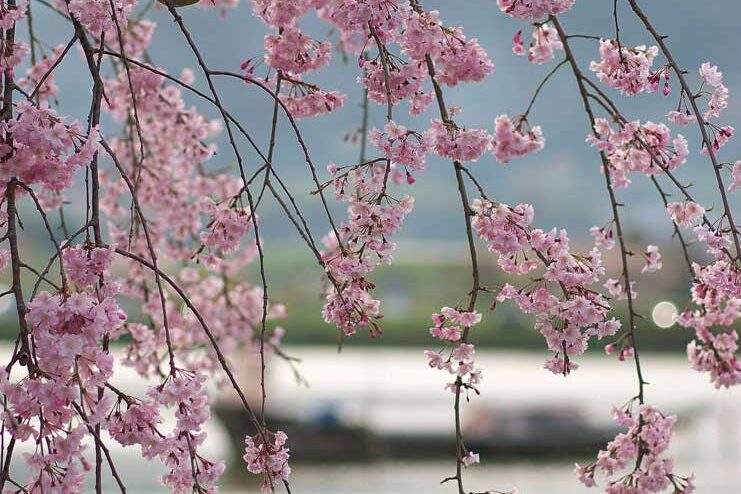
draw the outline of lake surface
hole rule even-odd
[[[382,433],[402,432],[452,434],[452,394],[442,389],[447,376],[427,367],[421,349],[346,348],[340,353],[329,347],[286,347],[287,354],[300,358],[299,371],[309,385],[297,383],[292,368],[282,360],[272,359],[268,362],[268,407],[272,413],[288,417],[311,417],[330,407],[346,425],[361,425]],[[641,357],[648,382],[647,399],[668,414],[680,414],[671,450],[678,473],[696,473],[699,494],[739,494],[741,487],[741,389],[716,391],[704,376],[691,370],[683,357],[646,354]],[[636,393],[633,363],[621,363],[610,357],[590,355],[578,359],[582,367],[567,379],[542,370],[545,353],[480,351],[478,361],[485,371],[480,395],[463,406],[463,427],[476,428],[475,417],[483,410],[498,410],[508,413],[537,409],[562,409],[583,415],[589,423],[600,427],[610,423],[609,407],[623,403]],[[439,481],[453,472],[454,462],[376,462],[317,466],[296,460],[293,465],[292,489],[295,494],[420,494],[455,492],[453,485],[439,486]],[[544,462],[492,461],[482,456],[482,464],[466,470],[466,489],[474,492],[519,487],[522,494],[575,494],[597,491],[582,488],[572,471],[574,462],[590,458],[554,458]],[[112,447],[113,454],[130,493],[139,494],[165,492],[156,484],[158,466],[142,463],[137,450]],[[203,453],[209,458],[225,458],[234,469],[244,468],[239,459],[231,458],[232,444],[224,427],[216,421],[209,428],[210,437]],[[121,387],[143,391],[145,385],[128,369],[121,369],[116,380]],[[230,494],[257,492],[257,484],[238,484],[226,482],[223,491]],[[22,477],[23,463],[14,464],[14,473]],[[227,392],[216,392],[219,400],[231,400]],[[242,380],[248,389],[252,381],[246,377]],[[113,484],[104,492],[116,492]],[[243,377],[250,369],[242,368]]]

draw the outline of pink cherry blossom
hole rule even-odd
[[[265,36],[265,62],[275,69],[294,74],[299,74],[315,70],[329,63],[331,55],[331,44],[327,42],[318,42],[300,32],[296,27],[286,26],[277,34]]]
[[[453,122],[446,123],[440,120],[433,120],[430,127],[424,134],[426,140],[429,144],[430,150],[439,156],[460,162],[476,161],[485,153],[492,139],[484,129],[470,129],[460,128]]]
[[[702,218],[705,213],[705,209],[698,204],[692,201],[686,201],[684,202],[671,202],[667,204],[667,210],[672,220],[679,225],[687,227],[694,225]]]
[[[648,122],[642,124],[638,121],[627,122],[621,125],[616,131],[605,118],[597,118],[594,125],[595,134],[588,136],[587,141],[605,154],[609,164],[613,188],[621,188],[629,185],[628,173],[637,172],[652,176],[660,174],[665,171],[672,171],[686,162],[689,152],[687,140],[681,135],[672,136],[668,128],[663,124]]]
[[[481,369],[475,366],[475,346],[467,341],[463,334],[482,320],[481,314],[475,311],[465,311],[449,307],[443,307],[440,312],[432,315],[433,326],[430,330],[431,335],[445,344],[445,348],[439,351],[425,350],[428,364],[431,368],[445,370],[450,374],[456,376],[456,381],[449,383],[446,387],[454,392],[460,387],[476,391],[476,385],[482,380]],[[475,462],[473,457],[464,465],[468,466],[471,463],[478,462],[478,454]]]
[[[669,121],[676,124],[684,126],[696,121],[694,116],[689,113],[689,111],[684,112],[676,111],[671,111],[666,116]]]
[[[646,249],[643,253],[646,263],[640,272],[645,273],[656,272],[662,268],[661,255],[658,246],[654,245],[648,245]]]
[[[601,40],[599,49],[600,61],[590,63],[590,70],[596,74],[598,79],[607,86],[615,88],[627,95],[633,95],[643,92],[651,92],[656,90],[658,83],[658,79],[652,72],[653,61],[658,53],[658,47],[635,46],[637,47],[618,46],[618,42],[614,40]]]
[[[732,192],[741,187],[741,160],[738,160],[733,164],[732,169],[732,181],[728,188],[728,190]]]
[[[505,164],[509,162],[512,157],[519,157],[534,152],[538,151],[543,148],[545,142],[540,126],[528,128],[525,121],[521,120],[516,127],[507,115],[499,115],[495,121],[495,129],[492,141],[492,149],[495,156],[501,163]],[[523,133],[523,125],[527,128],[526,132]]]
[[[670,443],[672,428],[676,421],[676,416],[665,416],[652,406],[641,404],[636,410],[631,406],[624,409],[614,409],[613,414],[617,425],[628,428],[626,432],[620,433],[602,450],[598,454],[596,461],[586,466],[576,464],[576,472],[581,482],[587,487],[597,486],[596,476],[601,473],[604,477],[606,493],[615,494],[625,493],[646,494],[665,491],[668,487],[675,492],[692,493],[692,476],[682,477],[674,473],[672,460],[664,457]]]
[[[558,15],[570,9],[576,0],[497,0],[499,8],[506,14],[514,17],[528,20],[535,19],[550,15]]]
[[[553,373],[568,374],[579,366],[571,359],[586,351],[590,336],[596,336],[600,339],[616,334],[620,327],[619,321],[607,317],[610,306],[605,297],[588,287],[596,282],[605,274],[600,252],[596,247],[587,254],[578,256],[571,253],[567,233],[554,229],[549,232],[531,228],[534,213],[530,205],[519,205],[513,208],[486,200],[475,199],[472,208],[475,214],[472,224],[479,236],[486,241],[489,250],[499,254],[498,264],[506,273],[525,274],[541,265],[544,270],[543,283],[518,289],[508,283],[498,292],[497,301],[512,299],[523,312],[536,314],[535,328],[541,332],[554,356],[546,362],[545,367]]]
[[[287,481],[291,473],[291,469],[288,463],[290,456],[287,444],[287,435],[282,431],[272,433],[265,431],[254,436],[246,436],[245,441],[245,453],[243,457],[248,469],[251,473],[264,475],[264,480],[262,486],[263,491],[275,491],[276,482]]]
[[[527,52],[528,60],[535,64],[543,64],[553,59],[555,50],[563,50],[563,46],[556,30],[548,24],[542,24],[534,29],[532,35],[533,41],[531,42]],[[515,44],[513,50],[517,55],[525,55],[524,49],[521,39],[516,37]]]

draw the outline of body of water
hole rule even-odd
[[[344,348],[342,352],[326,347],[286,347],[286,354],[302,359],[295,368],[276,358],[268,360],[268,410],[275,416],[308,420],[330,407],[344,425],[365,427],[378,434],[432,434],[453,436],[453,395],[442,388],[449,376],[427,367],[421,349],[378,348]],[[675,458],[677,474],[696,473],[698,494],[738,494],[741,490],[741,390],[715,390],[705,376],[692,371],[682,356],[643,354],[642,361],[648,382],[647,399],[668,414],[679,414],[670,454]],[[611,357],[590,354],[578,360],[582,367],[570,377],[555,376],[541,368],[546,353],[479,351],[478,361],[485,371],[480,393],[463,406],[463,428],[475,432],[479,418],[492,411],[516,415],[520,410],[561,410],[581,416],[592,427],[610,426],[610,406],[625,403],[636,391],[635,372],[631,362],[622,363]],[[450,460],[317,464],[301,462],[307,458],[293,458],[292,491],[298,494],[397,494],[455,492],[454,485],[440,485],[439,481],[455,471],[451,450]],[[505,490],[517,486],[522,494],[575,494],[586,492],[572,472],[574,461],[587,461],[591,458],[564,456],[538,462],[493,460],[482,455],[482,463],[466,470],[467,491]],[[142,462],[137,449],[123,449],[111,444],[111,450],[130,493],[140,494],[164,492],[156,482],[159,466]],[[209,458],[225,458],[232,471],[245,468],[236,456],[228,430],[216,420],[209,425],[210,436],[203,453]],[[142,392],[145,385],[129,369],[120,369],[116,384],[122,388]],[[233,473],[222,490],[231,494],[257,491],[258,483],[236,483]],[[249,390],[255,383],[248,366],[241,369],[243,385]],[[217,400],[226,404],[232,399],[228,390],[214,392]],[[22,479],[24,465],[18,460],[12,470]],[[298,370],[305,383],[297,381],[294,370]],[[105,492],[115,492],[112,482]]]

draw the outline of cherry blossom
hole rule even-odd
[[[528,20],[535,19],[550,15],[558,15],[570,9],[576,0],[497,0],[499,8],[506,14],[515,17]]]
[[[96,129],[87,136],[80,123],[58,116],[55,111],[44,105],[38,107],[28,102],[19,102],[16,106],[18,116],[0,124],[3,131],[12,133],[14,137],[12,144],[0,144],[0,152],[5,158],[2,177],[6,179],[16,175],[27,184],[40,184],[46,189],[60,191],[70,186],[74,172],[90,163],[97,148]]]
[[[732,192],[741,187],[741,160],[734,162],[732,169],[732,181],[728,188],[728,190]]]
[[[287,436],[282,430],[273,434],[266,431],[253,437],[248,436],[245,440],[245,453],[243,457],[249,471],[255,474],[264,474],[264,480],[262,486],[263,491],[274,491],[274,483],[280,481],[287,481],[291,472],[288,462],[290,455],[287,446]]]
[[[527,51],[528,60],[535,64],[543,64],[553,59],[555,50],[563,50],[563,46],[555,29],[548,24],[542,24],[534,29],[532,35],[533,40],[530,45]],[[525,55],[525,51],[523,46],[520,32],[518,32],[514,39],[513,53],[520,55]]]
[[[506,114],[497,117],[495,121],[495,128],[492,143],[492,151],[497,160],[504,164],[508,163],[512,157],[519,157],[534,152],[538,151],[543,148],[545,141],[542,135],[541,127],[536,126],[529,129],[525,120],[520,120],[516,127]],[[526,132],[523,133],[522,127],[526,127]]]
[[[605,153],[609,164],[612,183],[614,188],[627,187],[631,183],[627,177],[629,172],[637,172],[653,176],[666,171],[671,171],[685,163],[689,154],[688,144],[685,138],[679,134],[673,137],[666,125],[647,122],[642,124],[638,121],[626,122],[616,131],[605,118],[597,118],[594,125],[595,134],[588,136],[587,140],[599,150]]]
[[[576,472],[581,482],[587,487],[593,487],[597,484],[595,478],[598,473],[604,475],[606,483],[605,492],[612,494],[621,494],[626,493],[645,494],[670,490],[675,493],[690,494],[694,491],[694,476],[682,477],[673,472],[673,460],[663,457],[670,445],[672,429],[677,420],[675,416],[665,416],[653,406],[641,404],[636,410],[630,406],[624,409],[613,409],[613,417],[618,426],[627,428],[626,432],[618,434],[599,454],[595,462],[585,466],[576,465]]]
[[[706,228],[697,227],[698,239],[707,245],[708,251],[716,257],[716,261],[704,266],[695,262],[692,266],[695,277],[691,291],[691,298],[696,307],[690,307],[680,314],[677,320],[682,326],[693,328],[697,337],[687,346],[687,353],[694,370],[709,373],[711,381],[718,388],[741,384],[741,363],[736,356],[738,335],[731,327],[741,316],[739,297],[741,293],[741,279],[737,265],[729,261],[727,253],[731,242],[722,234],[710,231]],[[712,331],[713,326],[718,328],[718,334]]]
[[[123,29],[126,26],[127,20],[136,2],[135,0],[117,0],[112,3],[108,0],[70,0],[67,6],[69,13],[73,16],[86,28],[94,34],[98,35],[103,31],[107,31],[112,30],[114,33],[116,28],[116,19]],[[111,5],[115,6],[115,21],[111,9]]]
[[[461,162],[476,161],[485,153],[491,143],[491,136],[483,129],[469,129],[461,128],[452,122],[445,122],[436,119],[432,121],[430,127],[424,135],[432,152],[439,156]]]
[[[219,205],[211,200],[206,200],[203,206],[203,212],[209,216],[210,220],[207,225],[208,231],[201,233],[200,238],[203,243],[206,247],[216,248],[228,253],[236,250],[239,246],[241,239],[252,226],[253,219],[251,213],[245,209],[236,210],[223,204]]]
[[[480,323],[483,315],[474,311],[464,311],[449,307],[443,307],[440,312],[432,315],[433,327],[429,329],[432,336],[445,344],[444,348],[439,350],[425,350],[429,367],[446,371],[450,374],[456,376],[455,381],[447,384],[446,388],[454,392],[460,387],[478,392],[476,385],[482,380],[482,370],[475,365],[475,346],[467,341],[465,336],[470,328]],[[462,460],[465,466],[478,462],[478,456],[470,453]]]
[[[471,30],[445,23],[439,11],[427,11],[419,0],[251,0],[252,13],[265,27],[262,46],[243,48],[241,73],[210,66],[186,15],[163,3],[154,9],[171,19],[197,64],[196,70],[177,66],[172,76],[154,60],[156,27],[136,0],[74,0],[49,3],[74,35],[67,45],[33,28],[28,0],[0,4],[0,28],[5,33],[0,68],[5,80],[1,183],[2,190],[0,269],[5,269],[13,287],[0,296],[14,297],[18,323],[15,350],[0,374],[5,463],[23,461],[25,468],[0,480],[6,492],[82,492],[104,468],[89,461],[93,450],[102,459],[111,440],[165,466],[161,482],[170,493],[216,493],[226,463],[202,455],[211,414],[208,387],[228,384],[244,397],[231,369],[235,359],[287,358],[280,349],[287,310],[268,289],[265,258],[273,248],[259,217],[272,194],[324,271],[322,318],[344,337],[366,330],[375,338],[382,334],[382,305],[374,295],[376,268],[394,261],[397,235],[414,208],[413,185],[422,180],[429,155],[448,159],[463,208],[473,275],[467,305],[444,307],[431,317],[434,346],[424,351],[428,367],[445,372],[459,425],[461,393],[478,394],[481,377],[474,335],[483,318],[477,307],[512,300],[522,312],[532,315],[550,353],[543,367],[554,373],[569,375],[590,343],[606,338],[605,353],[636,364],[640,393],[613,417],[624,428],[589,465],[576,467],[581,482],[613,494],[694,491],[694,476],[677,476],[667,453],[675,419],[645,403],[635,320],[636,280],[629,276],[627,257],[643,262],[642,274],[662,269],[662,246],[632,247],[616,190],[606,190],[614,213],[609,222],[589,229],[594,243],[578,253],[565,230],[536,228],[534,207],[524,202],[512,207],[490,199],[471,162],[495,158],[502,163],[544,149],[543,132],[527,120],[540,90],[560,66],[572,68],[593,132],[586,140],[600,152],[606,182],[618,190],[640,173],[655,181],[666,209],[675,226],[690,227],[704,253],[686,255],[692,278],[688,302],[676,321],[696,334],[686,349],[690,364],[719,389],[741,384],[736,326],[741,308],[738,232],[725,193],[741,187],[741,163],[716,160],[716,154],[734,135],[734,127],[716,121],[729,106],[729,91],[717,66],[705,61],[699,68],[699,88],[689,88],[683,71],[634,1],[628,3],[659,47],[633,46],[591,35],[568,35],[557,16],[576,6],[575,0],[497,0],[499,11],[518,20],[512,50],[537,65],[564,56],[537,88],[525,114],[513,120],[496,109],[493,131],[456,122],[463,109],[455,106],[462,85],[482,82],[495,72],[494,62]],[[687,140],[660,122],[628,120],[594,79],[629,96],[661,90],[668,97],[672,76],[680,86],[678,105],[660,111],[674,125],[699,125],[721,201],[703,198],[703,204],[723,205],[719,213],[692,200],[688,187],[672,174],[690,157]],[[322,184],[310,141],[302,134],[317,116],[355,109],[355,96],[340,79],[335,86],[317,83],[318,70],[338,64],[334,58],[358,60],[347,68],[369,101],[385,106],[386,121],[374,129],[377,108],[364,104],[361,129],[349,133],[348,141],[364,143],[358,163],[326,166],[330,177]],[[265,378],[260,413],[244,398],[242,403],[251,423],[243,458],[247,471],[263,477],[263,491],[289,486],[290,458],[286,433],[270,429]],[[263,117],[243,126],[216,78],[242,80],[235,94],[254,91],[273,105],[275,117],[268,144],[250,134]],[[280,177],[279,131],[286,118],[312,175],[311,191],[297,191]],[[61,85],[57,68],[80,54],[91,103],[73,115],[63,115],[70,90]],[[497,287],[482,286],[474,236],[481,239],[509,279]],[[119,388],[117,364],[127,365],[149,381],[142,397]],[[331,227],[320,243],[302,207],[319,199]],[[464,493],[462,470],[481,461],[457,433],[455,482]],[[578,36],[600,53],[585,71],[569,45]],[[238,0],[200,1],[204,16],[237,6]],[[601,256],[614,248],[623,260],[623,271],[614,274]],[[331,195],[347,210],[344,221],[334,221]],[[234,157],[215,144],[223,129]],[[610,311],[627,304],[629,317],[620,322]],[[243,274],[251,264],[262,274],[257,284]],[[401,102],[408,102],[410,118],[393,115]],[[29,249],[53,253],[39,264]],[[678,195],[663,192],[663,176]],[[309,28],[315,15],[325,29]],[[437,116],[415,119],[432,108]],[[469,201],[474,186],[481,198]],[[186,102],[197,95],[199,107]],[[375,157],[365,156],[368,142]]]
[[[299,74],[318,69],[330,62],[331,50],[331,44],[327,42],[318,42],[305,35],[292,25],[283,28],[279,34],[265,36],[265,62],[275,69],[294,74]]]
[[[369,138],[376,148],[384,153],[386,158],[393,164],[404,166],[407,170],[418,171],[424,169],[426,160],[427,144],[424,136],[418,133],[412,132],[403,126],[391,121],[384,128],[383,132],[378,129],[373,129],[369,134]]]
[[[679,225],[686,226],[686,227],[694,225],[702,218],[705,213],[705,209],[698,204],[692,201],[687,201],[683,202],[671,202],[667,204],[667,210],[672,220]]]
[[[617,319],[607,317],[610,307],[608,300],[589,286],[597,282],[605,273],[600,252],[596,247],[587,254],[578,256],[570,252],[569,240],[565,231],[552,230],[548,232],[531,228],[534,214],[531,206],[522,204],[513,208],[477,198],[471,206],[475,214],[472,224],[479,236],[486,241],[489,250],[499,254],[498,264],[505,272],[524,275],[542,265],[545,270],[540,283],[519,290],[507,282],[497,296],[497,302],[512,299],[523,312],[536,314],[535,326],[545,338],[549,349],[555,354],[544,366],[552,372],[566,375],[578,367],[571,357],[580,355],[587,349],[589,337],[596,336],[600,339],[616,334],[621,325]]]
[[[654,245],[648,245],[646,249],[643,253],[646,261],[646,265],[642,268],[641,273],[647,273],[656,272],[662,268],[661,255],[658,246]]]
[[[685,126],[695,121],[695,117],[689,113],[689,111],[684,112],[676,111],[671,111],[666,116],[669,121],[676,124],[680,125]]]
[[[15,8],[10,8],[3,6],[2,11],[0,11],[0,29],[9,29],[13,27],[15,23],[19,22],[25,19],[29,3],[29,0],[20,0],[15,4]]]
[[[590,70],[596,74],[598,79],[607,86],[615,88],[627,95],[633,95],[643,92],[651,92],[656,90],[658,85],[658,79],[652,71],[653,61],[658,53],[658,48],[642,46],[631,47],[621,46],[614,40],[601,40],[599,49],[600,61],[591,63]]]

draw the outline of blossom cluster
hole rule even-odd
[[[497,0],[498,6],[505,14],[518,18],[528,20],[536,19],[552,15],[557,15],[567,11],[573,6],[576,0]]]
[[[642,124],[638,121],[625,122],[617,129],[613,128],[608,120],[603,118],[597,118],[594,127],[595,134],[588,135],[587,140],[606,156],[610,169],[609,171],[613,188],[627,187],[630,183],[628,173],[635,172],[653,176],[675,169],[686,162],[689,152],[687,141],[680,133],[673,137],[667,125],[659,123],[647,122]]]
[[[275,487],[275,482],[288,480],[291,471],[288,462],[290,455],[287,446],[287,435],[281,430],[273,434],[268,431],[264,431],[252,436],[247,436],[245,440],[245,453],[243,457],[248,469],[251,473],[264,475],[264,480],[262,486],[262,491],[273,491]]]
[[[26,101],[15,104],[17,116],[0,123],[0,132],[13,134],[13,141],[0,144],[0,151],[4,164],[0,177],[4,180],[17,177],[28,185],[39,184],[45,189],[57,192],[70,187],[74,171],[89,165],[98,147],[97,132],[95,128],[88,136],[78,121],[71,121],[64,117],[59,117],[54,110],[45,105],[36,106]]]
[[[736,263],[729,261],[725,254],[730,245],[726,238],[724,244],[712,246],[712,241],[718,237],[697,226],[700,240],[710,239],[709,248],[716,253],[718,259],[707,265],[693,264],[695,278],[691,291],[691,298],[697,308],[688,308],[677,317],[680,325],[695,329],[696,337],[688,346],[687,353],[694,370],[708,373],[713,384],[719,388],[741,384],[741,363],[736,354],[738,347],[738,334],[732,327],[741,316],[741,273]],[[712,328],[719,328],[714,333]]]
[[[687,200],[683,202],[671,202],[667,204],[667,210],[673,222],[679,225],[686,226],[691,226],[697,223],[702,218],[705,213],[705,209],[700,205],[692,201]]]
[[[443,307],[440,312],[432,315],[432,321],[434,325],[430,330],[430,334],[445,345],[441,350],[425,350],[429,367],[446,371],[455,377],[454,381],[447,384],[446,388],[455,393],[460,387],[473,390],[477,393],[476,386],[482,379],[481,369],[475,366],[475,346],[467,341],[465,336],[470,328],[480,323],[482,316],[478,311],[466,311],[448,307]]]
[[[601,40],[599,50],[600,62],[593,61],[590,65],[590,70],[595,73],[598,79],[607,86],[618,89],[621,93],[632,96],[642,92],[654,92],[658,87],[660,77],[652,71],[653,62],[658,53],[658,48],[642,46],[630,47],[620,45],[616,40]],[[669,85],[665,85],[665,94],[668,95]],[[668,71],[664,71],[665,76],[668,80]]]
[[[498,116],[495,120],[495,128],[492,143],[492,151],[497,160],[504,164],[508,163],[513,157],[520,157],[530,153],[538,151],[542,149],[545,143],[541,128],[537,126],[528,129],[523,134],[521,126],[526,125],[526,120],[522,119],[516,127],[506,114]]]
[[[95,35],[108,31],[115,35],[109,39],[116,39],[115,33],[117,32],[116,22],[118,23],[121,30],[125,30],[129,16],[137,2],[134,0],[116,0],[112,2],[109,0],[70,0],[67,4],[68,12],[88,30]],[[113,5],[116,11],[111,11]]]
[[[527,54],[528,60],[535,64],[543,64],[553,59],[556,50],[563,50],[563,45],[555,28],[551,27],[547,22],[536,27],[533,31],[532,36],[532,40],[526,51],[522,37],[522,30],[518,31],[513,38],[513,52],[518,55],[523,56]]]
[[[204,385],[206,378],[205,374],[174,369],[172,374],[159,386],[150,388],[143,402],[126,395],[119,396],[105,425],[112,438],[124,446],[140,445],[143,458],[151,459],[159,458],[168,469],[162,478],[162,483],[174,493],[199,492],[217,492],[215,485],[225,469],[224,463],[210,461],[199,454],[196,449],[204,443],[206,436],[201,427],[210,419],[209,402]],[[168,433],[160,431],[162,420],[160,411],[164,406],[175,409],[176,426]]]
[[[404,126],[391,121],[385,125],[384,130],[374,129],[369,132],[369,140],[391,163],[392,167],[391,174],[400,166],[404,167],[407,172],[415,172],[423,170],[425,166],[428,147],[426,136],[409,130]]]
[[[150,69],[136,66],[103,80],[106,94],[102,109],[126,129],[121,137],[108,140],[115,169],[101,173],[101,209],[106,215],[111,241],[143,259],[152,259],[152,249],[160,259],[183,266],[174,281],[188,298],[187,305],[180,295],[152,284],[152,272],[138,261],[126,260],[127,283],[121,287],[121,295],[140,301],[144,319],[123,325],[111,338],[125,338],[126,344],[121,362],[134,368],[141,376],[164,380],[141,401],[120,392],[106,423],[112,436],[124,446],[139,445],[146,459],[160,459],[169,469],[161,481],[174,492],[214,492],[225,465],[205,458],[198,452],[206,437],[203,427],[210,415],[204,378],[223,365],[212,346],[216,344],[228,360],[239,350],[253,356],[261,349],[267,353],[278,346],[284,330],[280,326],[263,328],[263,323],[286,318],[285,307],[265,298],[264,289],[236,276],[259,256],[253,225],[257,218],[245,204],[243,183],[228,169],[213,170],[208,163],[217,151],[213,140],[221,130],[221,122],[206,118],[185,103],[181,88]],[[124,50],[132,57],[141,55],[151,41],[154,24],[131,19],[124,34]],[[164,431],[160,419],[166,408],[174,408],[178,422],[172,431]],[[146,220],[131,210],[130,185],[134,184],[139,209],[146,214]],[[193,84],[195,75],[187,69],[178,78],[183,85]],[[177,355],[177,367],[173,367],[173,355]],[[259,340],[264,332],[264,346]]]
[[[27,69],[26,73],[26,77],[18,81],[19,86],[27,91],[31,92],[35,90],[37,85],[41,84],[36,92],[40,100],[48,100],[56,98],[59,93],[59,89],[56,84],[53,72],[49,72],[63,52],[65,47],[62,45],[58,45],[53,50],[50,56],[45,57]],[[45,75],[46,77],[42,82]]]
[[[458,127],[455,123],[434,119],[431,124],[430,128],[425,134],[426,138],[429,143],[431,151],[437,155],[455,161],[463,162],[476,161],[490,148],[491,136],[483,129],[467,129]]]
[[[19,22],[25,19],[29,3],[29,0],[20,0],[15,4],[14,8],[3,6],[0,12],[0,29],[9,29],[13,27],[15,23]]]
[[[11,44],[9,39],[3,40],[3,48],[0,52],[0,72],[12,77],[14,76],[14,68],[20,64],[31,49],[26,42],[16,39]],[[4,3],[0,9],[0,29],[6,30],[12,28],[16,22],[20,22],[26,18],[29,5],[29,0],[20,0],[12,7],[6,7]]]
[[[672,460],[663,456],[670,446],[672,428],[676,421],[676,416],[665,416],[653,406],[641,404],[635,411],[630,407],[623,409],[613,409],[613,418],[619,426],[627,428],[626,432],[618,434],[599,454],[596,461],[586,466],[576,465],[576,471],[581,482],[588,487],[597,486],[595,477],[598,472],[604,475],[606,482],[605,492],[609,494],[646,494],[666,491],[668,487],[674,494],[691,494],[694,490],[694,475],[682,477],[674,473]]]
[[[385,159],[358,164],[341,171],[334,164],[329,167],[332,178],[328,184],[333,188],[337,199],[348,203],[348,221],[324,238],[325,249],[321,254],[331,284],[327,288],[327,302],[323,308],[324,321],[335,325],[347,335],[353,335],[358,328],[368,329],[373,335],[381,331],[375,319],[381,318],[380,302],[371,297],[370,292],[375,286],[365,277],[381,263],[390,263],[396,246],[389,238],[401,228],[405,217],[411,212],[415,200],[407,195],[398,200],[389,194],[389,178],[398,183],[404,181],[399,166],[406,168],[407,184],[414,182],[409,170],[418,171],[424,167],[423,138],[414,136],[403,127],[389,121],[383,132],[376,130],[371,132],[371,140],[385,156]]]
[[[153,247],[159,252],[183,264],[178,281],[209,326],[222,351],[228,355],[240,347],[255,352],[259,346],[258,335],[261,331],[263,290],[243,280],[232,279],[243,268],[257,258],[256,238],[247,238],[253,230],[253,220],[249,207],[244,207],[239,199],[240,181],[227,172],[206,172],[206,166],[217,150],[210,141],[222,129],[217,121],[208,120],[186,105],[180,90],[160,76],[145,69],[131,69],[130,80],[124,75],[105,81],[108,103],[105,108],[119,122],[132,122],[131,87],[135,95],[143,145],[149,151],[141,160],[136,151],[140,146],[135,129],[131,133],[134,143],[121,139],[111,139],[110,146],[121,165],[137,185],[137,199],[142,209],[150,212],[146,220]],[[127,325],[129,340],[124,361],[146,376],[160,375],[162,362],[166,360],[163,308],[158,291],[147,286],[152,274],[133,260],[128,266],[129,283],[124,287],[125,294],[143,302],[143,309],[150,320],[147,325],[140,322]],[[219,365],[213,351],[204,351],[210,344],[196,315],[177,298],[164,292],[171,343],[189,369],[212,370]],[[100,204],[108,219],[108,227],[112,240],[145,259],[151,256],[144,234],[132,235],[127,182],[111,173],[103,173],[101,180],[106,192]],[[268,321],[286,318],[284,306],[270,302],[266,316]],[[278,344],[283,330],[279,326],[269,333],[272,343]],[[189,264],[195,259],[202,263],[197,268]],[[193,74],[184,73],[182,78],[189,81]],[[161,188],[162,183],[170,184],[166,190]]]
[[[723,387],[727,388],[741,383],[741,363],[736,354],[738,350],[738,335],[733,326],[741,316],[741,272],[737,263],[730,251],[732,242],[729,234],[708,224],[697,224],[703,222],[706,211],[702,206],[692,201],[688,201],[668,203],[667,210],[673,222],[684,227],[692,227],[699,242],[704,245],[714,260],[706,264],[692,262],[693,281],[690,292],[692,305],[687,308],[677,317],[677,321],[681,326],[694,329],[696,338],[688,344],[687,354],[693,368],[698,371],[708,373],[711,381],[717,388]]]
[[[209,215],[211,219],[207,226],[208,230],[200,234],[200,239],[205,246],[222,250],[223,252],[228,253],[235,251],[239,247],[241,238],[251,229],[253,220],[252,215],[248,208],[235,208],[229,207],[223,204],[216,204],[212,199],[207,199],[203,208],[203,212]]]
[[[708,101],[709,109],[704,113],[704,117],[707,121],[711,118],[718,118],[723,110],[727,108],[729,91],[723,83],[723,77],[722,72],[718,71],[717,66],[712,65],[707,61],[700,66],[699,72],[702,82],[713,88],[713,90]]]
[[[317,42],[302,33],[294,26],[285,26],[279,34],[265,36],[265,47],[266,51],[265,58],[266,63],[273,68],[291,74],[300,74],[315,70],[329,63],[331,56],[331,44],[327,42]]]
[[[696,121],[696,117],[691,110],[685,98],[703,99],[707,101],[708,108],[703,115],[708,131],[712,133],[712,143],[703,143],[702,153],[707,154],[708,150],[705,145],[712,145],[713,151],[717,152],[722,147],[734,136],[735,128],[729,125],[721,126],[711,122],[711,119],[720,117],[722,111],[728,107],[729,90],[723,83],[723,74],[719,71],[717,66],[713,65],[709,62],[703,62],[698,71],[702,85],[695,96],[687,95],[683,91],[676,110],[669,111],[666,118],[673,123],[684,126]],[[705,89],[707,86],[713,90]]]
[[[28,482],[23,489],[27,492],[81,492],[86,469],[83,439],[88,435],[88,428],[102,423],[110,403],[98,397],[96,388],[109,380],[113,372],[113,357],[98,343],[105,338],[117,335],[126,321],[126,315],[116,303],[117,284],[103,282],[110,268],[110,255],[101,248],[74,247],[67,257],[69,277],[78,285],[75,292],[63,295],[41,292],[29,303],[26,318],[31,333],[23,338],[33,337],[33,351],[27,366],[34,371],[22,380],[13,379],[5,370],[0,378],[0,386],[6,399],[2,419],[4,427],[18,443],[31,443],[31,452],[26,455]],[[75,403],[82,393],[82,406]],[[86,262],[85,250],[91,255]]]
[[[467,39],[461,28],[450,28],[443,26],[437,11],[423,12],[412,11],[406,18],[401,33],[403,37],[400,43],[404,54],[408,56],[414,64],[424,65],[427,56],[433,61],[437,72],[436,78],[439,83],[453,87],[463,82],[477,82],[482,80],[492,73],[494,69],[494,65],[476,39]]]
[[[573,356],[581,355],[587,348],[589,338],[596,335],[599,339],[616,334],[620,327],[620,322],[616,319],[607,317],[611,306],[606,298],[589,287],[605,275],[601,254],[597,246],[584,256],[571,253],[569,239],[566,232],[554,229],[548,232],[531,227],[534,215],[533,207],[523,204],[513,207],[477,198],[472,205],[474,213],[472,224],[476,232],[486,243],[489,250],[499,255],[498,264],[506,273],[524,275],[541,266],[546,270],[538,282],[519,289],[507,282],[497,296],[497,301],[514,300],[523,312],[535,314],[536,318],[535,328],[541,332],[554,356],[544,365],[550,372],[567,374],[579,366],[571,360]]]

